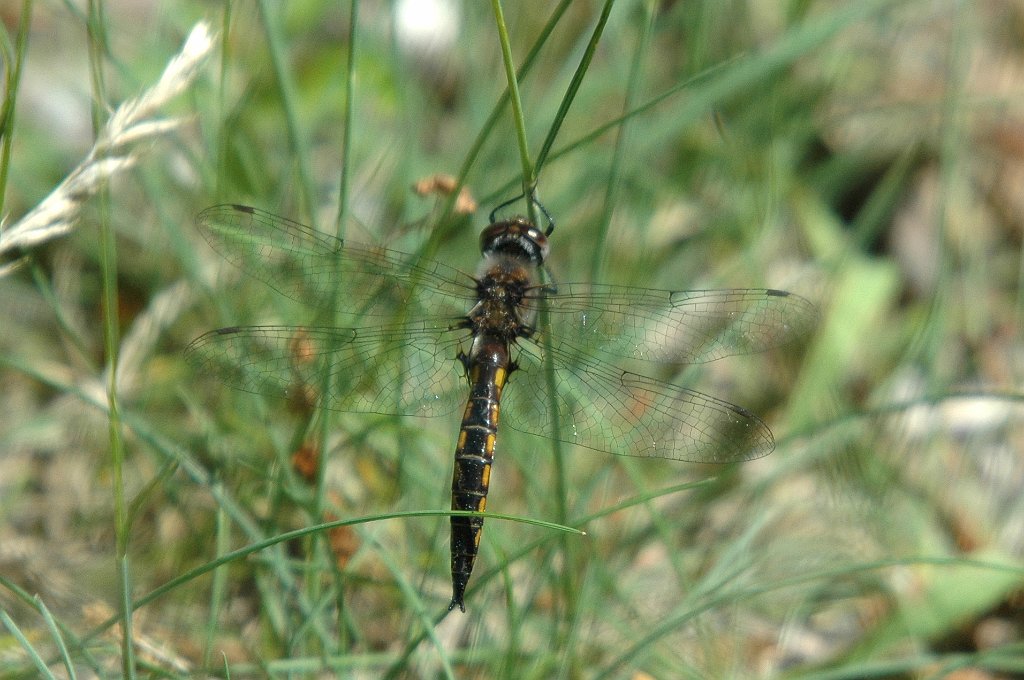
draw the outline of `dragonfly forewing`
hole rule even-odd
[[[407,254],[339,239],[292,220],[246,206],[217,205],[203,211],[195,218],[199,230],[208,243],[228,262],[282,294],[309,307],[321,306],[335,295],[344,303],[335,311],[349,318],[368,316],[410,319],[433,318],[446,315],[464,315],[467,304],[476,298],[473,278],[456,269],[434,261],[417,262]]]
[[[539,288],[536,293],[547,301],[550,325],[547,330],[554,344],[569,352],[674,364],[702,363],[733,355],[755,353],[786,344],[806,334],[817,321],[817,312],[812,304],[800,296],[771,289],[746,289],[679,291],[666,291],[618,286],[566,284],[558,287],[557,293],[545,293]],[[539,306],[540,300],[536,298],[533,304]]]

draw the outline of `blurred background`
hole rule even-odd
[[[516,522],[488,520],[464,614],[443,615],[450,597],[447,516],[389,517],[390,512],[447,510],[458,417],[426,419],[336,414],[324,426],[275,401],[231,390],[189,368],[182,349],[210,328],[284,318],[300,324],[302,309],[223,263],[196,231],[194,215],[217,202],[245,203],[334,232],[345,185],[345,237],[413,253],[429,242],[444,263],[472,273],[487,213],[522,190],[522,167],[492,4],[447,0],[357,3],[313,2],[110,2],[9,2],[0,7],[4,74],[0,254],[0,595],[3,677],[76,676],[217,677],[927,678],[1024,678],[1024,391],[1024,259],[1024,3],[1008,1],[620,2],[505,3],[504,11],[520,85],[531,162],[543,152],[538,195],[556,222],[549,264],[558,281],[599,281],[665,289],[767,287],[791,290],[817,305],[819,324],[798,342],[754,356],[726,358],[686,375],[696,387],[760,414],[776,434],[776,451],[765,459],[726,467],[609,456],[503,430],[493,473],[488,510],[584,528],[586,537]],[[194,42],[194,67],[160,78],[199,20],[210,25],[209,51]],[[231,551],[326,521],[367,520],[311,533],[211,566]],[[118,602],[137,602],[127,654]],[[109,407],[111,361],[116,361],[116,415]]]

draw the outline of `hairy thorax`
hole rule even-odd
[[[468,314],[475,334],[494,336],[509,342],[522,335],[529,335],[534,314],[524,303],[528,292],[534,284],[533,266],[517,258],[496,254],[485,259],[478,280],[479,301]]]

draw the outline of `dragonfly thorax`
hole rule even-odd
[[[525,260],[535,266],[542,266],[549,253],[548,237],[533,224],[524,218],[517,217],[512,219],[491,224],[482,231],[480,237],[481,252],[486,256],[502,254],[513,258]]]
[[[478,301],[467,315],[475,335],[482,334],[501,338],[505,341],[513,341],[517,336],[527,333],[533,321],[533,312],[524,302],[528,293],[535,285],[536,267],[522,256],[517,257],[504,251],[486,254],[477,277],[477,291]]]

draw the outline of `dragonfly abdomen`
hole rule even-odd
[[[507,343],[498,337],[477,337],[471,356],[464,358],[470,386],[470,394],[465,411],[456,448],[452,487],[452,509],[484,512],[497,433],[500,399],[510,368]],[[457,606],[464,612],[464,594],[478,551],[484,521],[482,517],[452,516],[451,521],[451,564],[453,595],[449,610]]]

